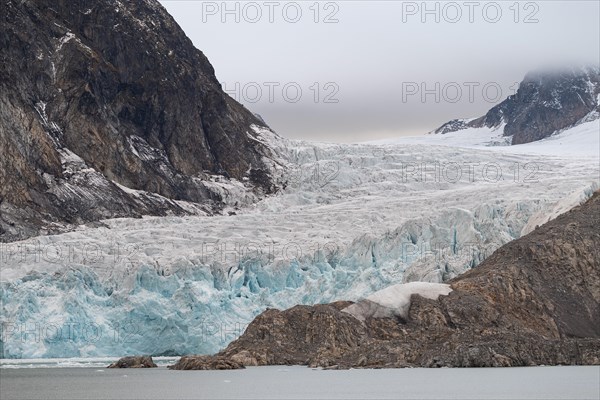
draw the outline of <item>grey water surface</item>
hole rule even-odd
[[[303,367],[250,367],[244,370],[220,371],[172,371],[162,367],[151,369],[109,369],[93,367],[83,368],[0,368],[0,396],[1,400],[18,399],[344,399],[576,399],[600,399],[600,366],[527,367],[523,368],[437,369],[319,370]]]

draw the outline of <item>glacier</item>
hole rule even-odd
[[[237,190],[227,191],[228,204],[221,216],[150,217],[106,220],[101,227],[82,226],[71,232],[0,244],[0,354],[5,358],[107,357],[141,354],[166,356],[215,353],[241,334],[249,322],[265,309],[344,300],[358,301],[390,285],[412,282],[442,283],[477,265],[499,247],[566,209],[564,205],[585,200],[598,188],[599,164],[597,154],[571,152],[564,146],[557,151],[557,139],[586,149],[564,131],[559,138],[520,146],[479,147],[448,143],[434,137],[400,139],[393,143],[334,144],[289,141],[254,126],[256,140],[267,142],[273,151],[273,169],[282,190],[259,201],[236,200]],[[590,136],[589,125],[583,134]]]

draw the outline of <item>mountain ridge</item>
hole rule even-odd
[[[445,123],[431,133],[436,134],[443,134],[460,131],[465,129],[486,127],[492,129],[503,128],[503,136],[510,138],[512,145],[528,143],[548,137],[559,131],[575,126],[583,122],[599,118],[600,114],[600,67],[596,66],[547,71],[533,71],[526,74],[516,93],[490,109],[486,114],[478,118],[464,119],[454,119]]]
[[[256,126],[267,129],[264,123],[223,91],[207,58],[196,48],[158,1],[123,2],[118,0],[46,1],[24,1],[2,0],[4,15],[0,22],[2,57],[0,69],[0,148],[5,155],[0,162],[0,241],[12,241],[42,233],[58,232],[73,226],[107,218],[152,215],[211,214],[223,209],[223,189],[215,190],[214,177],[228,185],[244,186],[249,196],[259,197],[275,189],[271,175],[272,149],[257,139]]]

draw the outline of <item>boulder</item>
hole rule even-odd
[[[157,366],[153,361],[152,357],[148,356],[130,356],[121,358],[116,362],[110,365],[106,368],[156,368]]]
[[[241,369],[245,368],[243,364],[228,357],[199,355],[182,356],[177,363],[168,367],[169,369],[178,370],[220,370]]]

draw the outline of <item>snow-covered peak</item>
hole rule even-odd
[[[510,138],[511,144],[523,144],[546,138],[561,130],[575,126],[584,120],[588,121],[600,111],[600,69],[597,65],[588,67],[565,69],[557,71],[536,71],[528,73],[520,84],[516,94],[510,96],[504,101],[490,109],[485,115],[479,118],[468,120],[455,119],[447,122],[432,132],[436,134],[445,134],[467,130],[471,128],[484,128],[495,129],[503,124],[502,135]]]

